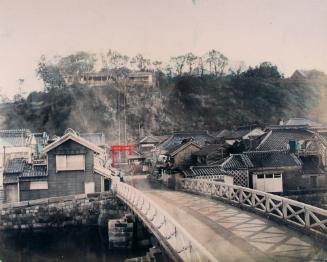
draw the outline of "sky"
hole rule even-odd
[[[219,50],[232,61],[244,61],[246,65],[254,66],[265,60],[277,65],[286,77],[296,69],[316,69],[327,72],[327,0],[321,0],[125,0],[0,0],[0,92],[10,97],[18,92],[19,78],[25,79],[22,91],[42,90],[42,82],[38,80],[35,71],[39,59],[43,53],[48,57],[56,55],[64,56],[81,50],[98,53],[104,52],[110,48],[131,56],[141,53],[150,58],[168,61],[170,57],[189,52],[201,55],[211,49]]]

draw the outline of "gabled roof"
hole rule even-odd
[[[84,146],[99,154],[103,153],[103,149],[81,137],[76,134],[69,132],[52,143],[43,148],[43,153],[46,153],[50,151],[69,140],[75,141],[75,142]]]
[[[105,141],[105,137],[104,133],[83,133],[79,136],[92,143],[98,146],[105,146],[106,142]]]
[[[264,150],[286,150],[288,149],[288,145],[290,140],[308,140],[313,138],[314,134],[314,133],[308,130],[304,129],[294,129],[296,128],[288,129],[281,128],[279,129],[271,129],[263,139],[257,148],[257,150],[261,151]]]
[[[244,169],[254,168],[253,167],[253,165],[251,161],[246,155],[240,154],[234,154],[236,155],[232,155],[224,161],[221,165],[221,167],[225,170]]]
[[[167,155],[168,154],[172,156],[174,156],[181,151],[186,148],[192,145],[200,149],[202,147],[196,143],[195,142],[191,140],[191,141],[185,143],[179,144],[174,147],[170,148],[171,149],[167,151]]]

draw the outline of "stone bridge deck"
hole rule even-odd
[[[327,257],[327,247],[320,242],[308,236],[256,214],[239,209],[223,202],[204,197],[177,191],[170,191],[157,184],[152,183],[143,176],[135,176],[125,178],[127,183],[140,190],[162,207],[181,225],[203,246],[215,257],[220,261],[326,261]]]

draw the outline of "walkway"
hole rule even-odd
[[[172,216],[205,247],[213,255],[220,261],[327,261],[327,247],[309,237],[282,225],[278,224],[263,217],[212,199],[177,191],[170,191],[163,187],[155,183],[151,183],[145,176],[135,176],[133,177],[125,177],[125,181],[136,188],[142,191],[153,200],[162,207]]]

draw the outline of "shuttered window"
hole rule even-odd
[[[56,155],[56,172],[60,171],[79,170],[85,170],[85,156],[83,155]]]
[[[85,182],[85,194],[90,193],[94,193],[95,191],[95,183],[93,182]]]
[[[30,182],[30,190],[37,190],[48,189],[48,182],[46,181],[32,181],[34,182]]]

